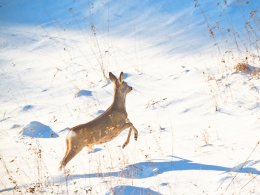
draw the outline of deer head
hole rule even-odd
[[[125,100],[126,96],[133,88],[127,84],[124,80],[124,76],[123,72],[121,72],[119,78],[117,79],[115,75],[113,73],[109,72],[109,76],[110,80],[114,83],[114,92],[115,90],[113,105],[118,108],[120,109],[124,109],[125,111]]]

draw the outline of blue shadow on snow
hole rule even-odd
[[[110,192],[108,192],[104,195],[120,194],[142,194],[146,195],[144,194],[151,195],[161,195],[160,193],[152,190],[148,188],[136,187],[137,186],[121,185],[119,186],[113,187]]]
[[[33,121],[28,124],[28,125],[24,127],[20,133],[21,135],[25,137],[38,138],[57,138],[58,136],[58,134],[52,130],[49,126],[43,124],[37,121]]]
[[[92,96],[92,91],[86,90],[80,90],[75,96],[75,97],[79,97],[86,96],[84,97]]]
[[[112,176],[114,177],[131,178],[136,179],[140,179],[152,177],[166,172],[175,171],[187,171],[191,170],[206,171],[232,172],[245,173],[250,173],[258,175],[260,175],[260,171],[256,169],[251,167],[247,167],[234,169],[232,168],[215,165],[196,163],[190,160],[174,157],[179,159],[171,161],[159,161],[141,162],[134,164],[126,166],[123,170],[119,171],[111,172],[98,173],[86,174],[79,174],[71,175],[68,179],[70,180],[84,178],[110,177]]]

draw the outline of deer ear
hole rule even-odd
[[[119,82],[122,83],[124,79],[124,74],[125,73],[121,72],[119,78]]]
[[[112,82],[116,83],[117,79],[115,75],[113,73],[109,72],[109,77]]]

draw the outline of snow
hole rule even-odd
[[[236,51],[230,38],[220,29],[213,42],[206,32],[205,18],[201,17],[195,7],[186,2],[187,8],[170,6],[166,4],[130,1],[126,3],[103,1],[93,1],[93,5],[78,1],[65,1],[59,4],[55,3],[31,2],[24,0],[19,3],[3,1],[0,10],[1,27],[0,32],[0,126],[0,194],[30,193],[55,194],[226,194],[260,194],[260,158],[260,132],[259,76],[244,72],[236,72],[234,66],[250,53],[248,61],[251,71],[259,70],[260,66],[256,47],[240,38],[237,43],[248,49]],[[104,68],[107,78],[109,70],[118,76],[123,70],[126,83],[133,87],[133,91],[127,95],[126,106],[129,118],[139,132],[138,141],[133,140],[133,134],[128,145],[122,150],[122,146],[127,137],[128,130],[123,131],[116,139],[101,145],[95,145],[91,153],[85,148],[69,162],[64,172],[57,169],[66,149],[65,139],[68,135],[69,128],[89,121],[103,113],[112,104],[114,85],[104,78],[100,66]],[[228,1],[228,5],[210,12],[204,13],[212,24],[219,17],[218,10],[226,17],[229,13],[233,13],[235,18],[240,13],[234,1]],[[245,13],[252,8],[259,9],[258,2],[243,7]],[[242,23],[234,22],[233,30],[241,28]],[[111,22],[108,27],[106,17],[109,13]],[[90,29],[92,24],[96,24],[96,32]],[[219,43],[220,50],[214,46],[215,42]],[[241,30],[241,37],[245,37],[245,32]],[[201,3],[202,9],[209,5]],[[20,9],[18,15],[13,14]],[[226,48],[232,52],[224,52]],[[169,10],[175,10],[174,14]],[[224,41],[228,37],[229,42]]]
[[[59,135],[52,131],[50,127],[43,124],[37,121],[32,121],[22,129],[21,134],[23,136],[25,136],[33,138],[52,138],[59,137],[57,136]]]

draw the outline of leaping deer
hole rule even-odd
[[[126,95],[133,89],[124,80],[123,72],[121,72],[118,80],[115,75],[109,72],[109,76],[110,80],[114,83],[114,99],[112,105],[102,114],[90,122],[73,127],[70,129],[66,139],[66,152],[64,157],[60,164],[60,169],[64,168],[69,161],[76,155],[86,146],[90,152],[92,149],[93,145],[105,143],[112,140],[121,133],[124,129],[129,128],[129,132],[126,140],[122,147],[123,149],[129,142],[132,130],[134,131],[134,137],[136,141],[138,136],[138,131],[130,121],[127,114],[126,109],[125,103]]]

